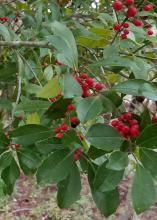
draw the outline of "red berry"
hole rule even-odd
[[[83,89],[82,97],[85,97],[83,98],[88,97],[91,95],[88,93],[88,90]]]
[[[78,161],[79,160],[79,156],[76,152],[74,155],[74,161]]]
[[[24,116],[23,115],[19,115],[21,116],[18,116],[18,118],[20,121],[24,120]]]
[[[79,124],[77,123],[79,122],[77,117],[73,117],[70,119],[71,123],[75,124]]]
[[[76,81],[79,83],[83,82],[82,81],[82,79],[80,77],[76,76],[75,77]]]
[[[70,103],[67,107],[67,110],[70,111],[74,110],[75,108],[75,106],[71,104]]]
[[[132,5],[133,3],[134,5],[134,0],[125,0],[125,4],[128,6]]]
[[[146,5],[143,7],[144,11],[149,11],[153,9],[153,5],[151,4],[147,4],[149,5]]]
[[[153,30],[149,29],[147,32],[148,35],[153,35],[154,34]]]
[[[138,127],[135,125],[130,128],[130,133],[131,137],[135,138],[139,136],[140,134],[139,127]]]
[[[128,112],[124,113],[123,116],[124,120],[131,120],[132,116],[132,113]]]
[[[84,79],[87,79],[88,78],[88,74],[84,73],[83,73],[81,77]]]
[[[138,19],[135,19],[133,22],[134,25],[138,27],[142,26],[142,21]]]
[[[127,17],[135,17],[137,13],[137,8],[133,6],[131,6],[130,8],[129,6],[127,13]]]
[[[124,28],[128,28],[129,26],[129,24],[128,23],[124,23],[123,26]]]
[[[16,151],[17,150],[19,149],[21,145],[19,144],[15,144]]]
[[[112,120],[111,125],[114,127],[118,125],[119,123],[120,122],[116,119],[114,120]]]
[[[83,82],[82,85],[82,89],[84,90],[88,90],[89,88],[88,84],[85,82]]]
[[[157,116],[155,114],[152,118],[152,123],[157,123]]]
[[[129,123],[131,127],[135,125],[138,125],[138,121],[134,119],[130,120],[129,119]]]
[[[113,6],[114,10],[117,11],[124,9],[123,8],[123,3],[120,1],[115,1],[112,6]]]
[[[60,61],[56,59],[55,62],[56,65],[62,65],[64,64]]]
[[[56,134],[59,133],[60,133],[61,129],[58,127],[59,128],[55,128],[54,131]]]
[[[98,92],[99,91],[103,89],[104,88],[104,84],[100,83],[96,83],[95,88]]]
[[[88,77],[85,82],[87,83],[89,87],[93,87],[94,83],[93,79],[89,77]]]
[[[50,102],[54,103],[58,100],[55,98],[50,98],[49,100]]]
[[[126,28],[123,32],[123,34],[128,35],[129,34],[129,30],[127,29]]]
[[[116,30],[116,31],[121,29],[121,25],[117,23],[118,24],[114,24],[113,29]]]
[[[63,138],[63,134],[61,133],[57,133],[56,136],[58,139],[62,139]]]
[[[122,131],[124,135],[128,135],[130,131],[130,128],[129,127],[125,125],[124,127],[123,125]]]
[[[66,124],[64,123],[60,125],[60,129],[63,131],[67,131],[69,128],[70,127]]]
[[[4,21],[5,22],[9,20],[9,18],[7,17],[0,17],[0,21]]]
[[[121,37],[122,41],[123,40],[127,39],[127,35],[126,34],[122,34]]]

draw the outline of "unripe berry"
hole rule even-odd
[[[21,116],[18,116],[18,118],[20,121],[24,120],[24,116],[23,115],[19,115]]]
[[[137,8],[133,6],[131,6],[130,8],[129,6],[127,13],[127,17],[135,17],[137,13]]]
[[[67,110],[70,111],[74,110],[75,108],[75,106],[71,104],[70,103],[67,107]]]
[[[128,28],[129,26],[129,24],[128,23],[124,23],[123,26],[124,28]]]
[[[125,0],[125,4],[128,6],[132,5],[133,3],[134,5],[134,0]]]
[[[98,92],[99,91],[103,89],[104,88],[104,84],[100,83],[96,83],[95,88]]]
[[[117,11],[124,9],[123,8],[123,3],[120,1],[115,1],[112,6],[113,6],[114,10]]]
[[[62,139],[63,138],[63,134],[61,133],[57,133],[56,136],[58,139]]]
[[[153,5],[151,4],[147,4],[149,5],[146,5],[143,7],[144,11],[149,11],[153,9]]]
[[[142,26],[142,21],[138,19],[135,19],[133,22],[134,25],[138,27]]]
[[[117,23],[118,24],[114,24],[113,29],[116,30],[116,31],[121,29],[121,25]]]

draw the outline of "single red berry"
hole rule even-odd
[[[131,6],[130,8],[129,6],[127,13],[127,17],[135,17],[137,13],[137,8],[135,6]]]
[[[64,123],[60,125],[60,129],[63,131],[67,131],[69,128],[70,127],[66,124]]]
[[[49,100],[50,102],[54,103],[58,100],[55,98],[50,98]]]
[[[55,62],[56,65],[62,65],[64,64],[60,61],[56,59]]]
[[[20,121],[24,120],[24,116],[23,115],[19,115],[18,118]]]
[[[118,125],[119,123],[120,122],[116,119],[114,119],[113,121],[112,119],[111,125],[114,127]]]
[[[157,116],[155,114],[152,118],[152,123],[157,123]]]
[[[134,0],[125,0],[125,4],[128,6],[132,5],[133,3],[134,5]]]
[[[133,22],[134,25],[138,27],[142,26],[142,21],[138,19],[135,19]]]
[[[116,30],[116,31],[121,29],[121,25],[117,23],[118,24],[114,24],[113,29]]]
[[[54,131],[56,134],[61,132],[61,130],[58,126],[58,128],[55,128]]]
[[[79,160],[79,156],[76,152],[74,155],[74,161],[78,161]]]
[[[58,139],[62,139],[63,138],[63,134],[60,132],[61,133],[57,133],[56,136]]]
[[[133,126],[130,128],[130,133],[131,137],[135,138],[139,136],[140,134],[139,128],[135,127],[137,125]]]
[[[128,23],[124,23],[123,26],[124,28],[128,28],[129,26],[129,24]]]
[[[73,117],[70,119],[71,123],[75,124],[79,124],[77,123],[79,122],[77,117]]]
[[[143,7],[144,11],[149,11],[153,9],[153,4],[148,4]]]
[[[123,112],[123,116],[124,120],[131,120],[132,116],[132,113],[128,112],[124,113]]]
[[[130,120],[129,119],[129,123],[131,127],[135,125],[138,125],[138,121],[134,119]]]
[[[120,1],[118,0],[114,2],[113,5],[112,5],[115,11],[119,11],[123,9],[123,3]]]
[[[147,32],[148,35],[150,36],[154,34],[153,30],[149,29]]]
[[[84,90],[88,90],[89,88],[88,84],[85,82],[83,82],[82,85],[82,89]]]
[[[76,76],[75,77],[76,81],[79,83],[83,82],[82,81],[82,79],[80,77]]]
[[[85,98],[90,96],[90,95],[87,89],[83,89],[82,92],[82,97]]]
[[[130,128],[128,126],[124,125],[122,129],[122,131],[124,135],[128,135],[130,131]]]
[[[70,111],[74,110],[75,108],[75,106],[71,104],[70,103],[67,107],[67,110]]]
[[[88,77],[85,81],[88,85],[89,87],[93,87],[94,85],[94,80],[92,78]]]
[[[83,73],[81,77],[84,79],[87,79],[88,78],[88,74],[84,73]]]
[[[96,83],[95,88],[98,92],[99,91],[103,89],[104,88],[104,84],[100,83]]]
[[[123,34],[128,35],[129,34],[129,30],[128,29],[124,29],[126,30],[123,30]]]
[[[17,150],[19,149],[21,145],[19,144],[15,144],[16,151]]]
[[[121,37],[122,41],[123,40],[127,39],[127,35],[126,34],[122,34]]]

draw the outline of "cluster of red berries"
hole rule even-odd
[[[52,98],[49,99],[50,102],[55,103],[62,95],[60,92],[56,97]]]
[[[143,24],[142,20],[136,17],[138,10],[136,6],[134,4],[135,1],[133,0],[116,0],[113,4],[113,9],[116,11],[121,11],[125,8],[128,10],[124,11],[126,14],[126,18],[131,22],[137,27],[141,27]],[[113,29],[114,27],[114,30],[119,32],[120,34],[121,32],[121,38],[122,40],[126,39],[128,34],[129,34],[129,24],[125,22],[125,23],[122,22],[121,24],[119,23],[114,24]],[[147,34],[149,35],[153,35],[154,33],[152,29],[151,30],[151,25],[148,25],[148,24],[143,27],[147,28]],[[145,11],[149,11],[153,9],[153,4],[148,4],[143,7],[144,12]],[[146,18],[144,17],[140,17],[144,19]]]
[[[135,138],[139,136],[140,134],[140,128],[138,124],[138,121],[132,118],[132,114],[129,112],[125,112],[127,113],[123,113],[119,118],[112,120],[111,124],[115,129],[119,131],[122,136],[127,140],[130,138]]]
[[[81,148],[77,148],[74,153],[74,161],[78,161],[80,156],[83,154],[83,149]]]
[[[4,17],[0,17],[0,21],[5,22],[9,21],[9,18],[5,16]]]
[[[88,74],[84,73],[83,73],[79,76],[75,76],[75,78],[77,81],[82,87],[82,97],[89,97],[90,95],[94,95],[94,96],[98,95],[99,92],[105,88],[105,85],[103,83],[95,82],[94,78],[89,77]]]
[[[60,126],[54,129],[55,134],[56,132],[56,137],[60,139],[62,139],[64,135],[64,133],[68,131],[69,130],[69,126],[65,123],[61,123],[63,124],[60,124]]]

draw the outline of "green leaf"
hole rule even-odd
[[[0,35],[2,35],[2,37],[3,37],[5,41],[11,41],[11,37],[9,32],[7,28],[4,26],[6,25],[0,24]]]
[[[97,207],[105,217],[109,217],[111,215],[117,210],[119,203],[119,193],[117,189],[114,189],[116,190],[105,192],[97,191],[92,194]]]
[[[103,108],[102,103],[100,97],[96,96],[98,97],[88,97],[83,99],[79,102],[77,106],[77,111],[76,109],[78,116],[79,120],[83,123],[85,123],[89,120],[94,119],[102,112]]]
[[[73,158],[73,154],[71,151],[70,153],[66,150],[58,150],[50,155],[50,156],[46,158],[38,169],[36,176],[37,176],[37,182],[41,184],[47,183],[51,183],[53,182],[57,183],[61,181],[67,177],[70,172],[74,162]]]
[[[35,113],[29,114],[27,117],[26,124],[40,124],[40,117],[38,113],[36,111]]]
[[[137,144],[141,146],[141,147],[152,148],[157,148],[157,124],[153,124],[153,125],[148,126],[143,130],[141,134],[137,139]]]
[[[128,154],[124,152],[118,151],[113,152],[111,155],[110,155],[108,164],[105,166],[109,169],[115,170],[120,171],[118,170],[123,170],[127,167],[128,163]]]
[[[150,149],[144,148],[140,148],[139,151],[140,159],[143,165],[146,169],[150,171],[151,175],[157,180],[157,171],[156,167],[157,157],[157,152],[154,151]]]
[[[87,134],[87,138],[91,144],[97,148],[107,151],[109,151],[119,149],[122,144],[124,140],[123,138],[115,129],[108,125],[98,123],[98,124],[93,125],[89,130]]]
[[[80,174],[78,168],[76,164],[74,164],[68,177],[64,180],[58,184],[58,195],[57,193],[58,206],[61,208],[67,208],[77,200],[79,199],[80,191],[81,191],[81,187]]]
[[[115,92],[110,90],[106,91],[108,90],[104,91],[101,93],[101,94],[110,100],[114,105],[114,106],[118,107],[122,104],[122,100],[121,97]]]
[[[3,171],[1,175],[1,176],[4,181],[6,185],[6,186],[7,190],[6,188],[8,194],[10,195],[13,191],[14,186],[16,181],[20,175],[20,171],[18,166],[14,158],[12,158],[10,165],[11,166],[6,167]]]
[[[151,100],[157,101],[157,89],[154,85],[153,83],[148,82],[144,80],[138,79],[132,79],[134,80],[129,80],[119,83],[113,87],[113,90],[124,94],[128,94],[136,96],[143,96]]]
[[[61,90],[59,81],[58,77],[56,77],[54,78],[47,83],[37,94],[37,97],[44,98],[51,98],[55,97],[59,94]]]
[[[7,99],[0,97],[0,108],[3,108],[9,111],[12,110],[12,105],[11,101],[10,101]]]
[[[115,189],[122,179],[123,178],[124,170],[119,171],[108,169],[106,167],[106,160],[97,170],[93,184],[94,184],[94,190],[97,191],[105,192],[107,191],[111,191]]]
[[[155,201],[156,197],[155,187],[153,181],[151,174],[146,169],[139,165],[136,170],[132,188],[132,196],[133,206],[137,214],[139,214],[146,210],[151,206],[152,206]]]
[[[149,109],[146,107],[145,106],[144,110],[141,115],[141,121],[140,126],[142,129],[146,128],[150,123],[151,125],[151,117]]]
[[[75,40],[73,35],[69,28],[68,28],[63,24],[57,21],[54,21],[54,22],[47,26],[50,30],[50,32],[53,32],[55,36],[51,36],[49,39],[49,40],[60,53],[57,58],[62,62],[70,67],[73,67],[77,69],[78,65],[78,54]]]
[[[13,131],[11,135],[12,138],[14,143],[17,143],[26,146],[28,146],[35,143],[35,142],[43,140],[48,138],[52,136],[52,132],[51,129],[45,127],[40,125],[26,125],[22,126]]]
[[[10,141],[3,132],[0,132],[0,154],[6,150],[8,145],[9,145]]]
[[[69,74],[64,74],[63,79],[63,92],[64,98],[72,98],[77,97],[82,95],[82,89],[79,83]]]
[[[13,157],[12,158],[12,153],[9,151],[8,151],[4,152],[4,153],[0,155],[0,171],[4,169],[9,166],[11,162]]]

